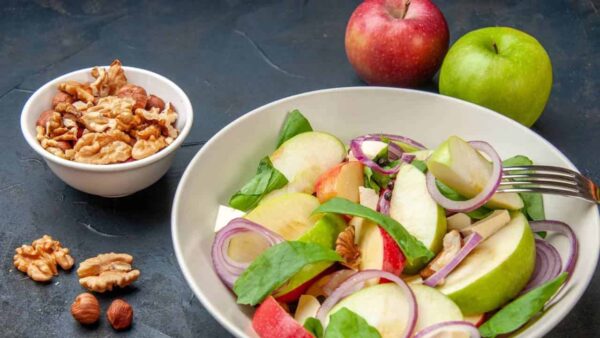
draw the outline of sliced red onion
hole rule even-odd
[[[521,293],[523,293],[540,285],[556,277],[560,272],[562,267],[562,263],[560,255],[556,249],[549,243],[541,239],[535,239],[536,247],[535,269],[528,283]]]
[[[363,142],[368,141],[383,141],[387,139],[394,141],[400,141],[411,145],[420,149],[425,149],[425,147],[419,143],[403,136],[384,134],[368,134],[355,138],[350,142],[350,146],[352,153],[356,159],[365,165],[378,172],[387,175],[391,175],[397,173],[403,161],[405,162],[411,163],[415,156],[412,154],[407,154],[402,150],[400,146],[392,142],[388,143],[388,158],[393,159],[400,159],[399,163],[392,168],[388,169],[383,168],[363,153],[362,146]]]
[[[388,216],[389,215],[391,196],[392,198],[392,191],[391,189],[386,187],[386,188],[381,191],[377,206],[377,211],[384,215]]]
[[[557,232],[566,237],[569,241],[569,251],[566,262],[562,270],[568,272],[569,276],[571,276],[574,270],[578,257],[579,246],[577,238],[570,226],[563,222],[551,220],[546,220],[542,221],[535,221],[529,222],[533,232],[539,232],[546,231]]]
[[[453,201],[444,196],[439,190],[436,184],[436,179],[430,171],[427,172],[427,188],[433,199],[440,205],[446,209],[453,212],[470,212],[482,206],[489,201],[496,191],[501,181],[502,175],[502,165],[501,160],[497,153],[488,143],[481,141],[472,141],[468,143],[477,150],[483,152],[489,156],[492,162],[492,172],[487,184],[481,192],[471,199],[464,201]]]
[[[468,333],[470,338],[480,338],[481,336],[476,326],[469,322],[465,321],[448,321],[435,324],[427,327],[416,333],[415,338],[432,338],[439,337],[438,334],[445,332],[462,331],[460,332]]]
[[[224,227],[216,233],[213,243],[211,253],[214,268],[217,274],[226,285],[231,288],[235,281],[244,270],[248,267],[249,263],[236,262],[228,256],[228,249],[230,242],[234,235],[244,232],[253,232],[262,236],[267,242],[271,246],[284,241],[282,237],[270,230],[258,224],[243,218],[235,218]]]
[[[366,282],[366,281],[377,278],[384,278],[398,285],[408,300],[409,304],[409,317],[407,323],[407,327],[402,337],[406,338],[411,337],[418,318],[417,305],[414,294],[408,285],[400,278],[392,273],[380,270],[363,270],[351,276],[345,281],[326,299],[317,312],[317,318],[323,323],[325,323],[327,317],[332,308],[342,299],[353,292],[349,292],[354,289],[357,284]]]
[[[424,284],[431,287],[434,287],[438,284],[459,265],[460,262],[464,260],[473,249],[482,241],[482,237],[478,233],[474,232],[466,238],[465,243],[456,256],[447,264],[424,281]]]

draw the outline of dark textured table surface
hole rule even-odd
[[[170,234],[170,212],[172,199],[179,179],[189,160],[214,133],[245,112],[276,99],[301,92],[331,87],[362,85],[345,59],[343,40],[346,22],[358,2],[344,0],[226,1],[118,1],[88,0],[65,2],[59,0],[4,1],[0,5],[0,258],[0,337],[124,336],[152,337],[177,336],[225,337],[229,335],[202,306],[185,283],[174,256]],[[115,58],[120,58],[124,64],[149,69],[173,79],[185,90],[194,105],[195,123],[173,166],[161,180],[146,190],[126,198],[108,199],[92,196],[73,190],[52,174],[41,158],[30,149],[21,135],[19,121],[21,108],[33,91],[56,76],[79,68],[110,63]],[[453,41],[468,31],[484,26],[503,25],[517,27],[537,37],[551,55],[554,71],[554,84],[549,104],[534,129],[563,152],[583,171],[599,182],[600,116],[597,97],[600,81],[600,4],[595,0],[512,0],[498,1],[466,0],[436,1],[446,16]],[[31,241],[46,232],[66,243],[78,260],[108,251],[131,252],[143,274],[135,287],[116,293],[131,303],[136,311],[132,330],[117,335],[103,319],[96,327],[86,328],[76,324],[69,312],[69,305],[81,290],[74,272],[62,273],[47,285],[35,283],[12,267],[13,248]],[[597,271],[590,287],[573,311],[547,336],[552,337],[593,337],[600,333],[600,278]],[[103,307],[107,307],[114,294],[100,296]],[[435,91],[435,83],[423,89]]]

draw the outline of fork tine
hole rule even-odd
[[[519,188],[506,188],[502,187],[496,191],[502,193],[520,193],[527,192],[547,194],[553,194],[584,198],[585,199],[590,199],[587,195],[582,193],[569,190],[557,189],[537,187]]]
[[[583,191],[584,187],[575,182],[565,182],[539,179],[531,178],[533,179],[514,181],[503,181],[499,184],[502,186],[514,186],[512,187],[525,186],[527,187],[532,186],[549,186],[550,188],[555,187],[559,187],[579,191]]]
[[[560,173],[573,176],[580,176],[582,175],[572,170],[566,168],[550,166],[538,165],[533,165],[529,166],[518,166],[504,167],[502,171],[508,173],[512,171],[532,171],[541,172]]]

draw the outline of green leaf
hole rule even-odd
[[[365,218],[381,226],[398,244],[405,256],[407,260],[411,265],[415,265],[419,262],[424,261],[428,261],[435,255],[423,245],[424,244],[410,234],[402,225],[395,220],[371,209],[343,198],[336,197],[319,206],[313,213],[324,213],[328,212],[356,216]]]
[[[381,188],[380,187],[376,182],[373,177],[374,172],[373,171],[370,167],[366,166],[365,165],[363,169],[364,177],[364,185],[366,188],[370,188],[374,190],[378,195],[379,193]]]
[[[330,321],[325,332],[325,338],[351,338],[355,337],[368,338],[381,338],[381,336],[375,328],[369,325],[367,321],[359,315],[344,307],[330,316]]]
[[[297,109],[288,113],[278,137],[277,146],[276,148],[278,148],[286,141],[297,135],[305,132],[309,132],[313,130],[308,120]]]
[[[446,197],[452,200],[457,201],[463,201],[467,199],[457,192],[440,181],[436,179],[436,184],[440,192]],[[479,220],[484,218],[488,216],[492,211],[492,210],[484,206],[483,206],[475,210],[467,213],[466,214],[471,218]]]
[[[496,313],[479,328],[480,334],[484,337],[495,337],[499,335],[509,333],[515,331],[530,320],[534,316],[541,311],[546,303],[559,289],[564,283],[569,275],[565,271],[557,277],[535,288],[508,304]]]
[[[235,282],[233,290],[238,297],[237,302],[241,304],[255,305],[259,303],[271,293],[286,282],[290,278],[306,265],[318,262],[327,261],[333,262],[342,260],[340,256],[333,250],[325,248],[318,244],[293,241],[285,241],[267,249],[257,257]]]
[[[308,317],[305,321],[303,325],[304,328],[311,333],[314,337],[319,338],[323,338],[323,328],[321,322],[317,319],[313,317]]]
[[[424,173],[426,173],[428,169],[426,164],[424,161],[418,160],[414,160],[410,163],[419,170]]]
[[[545,219],[545,212],[542,194],[538,193],[521,193],[519,194],[522,199],[524,203],[524,212],[529,220],[536,221]],[[502,164],[504,167],[519,166],[532,165],[533,161],[527,157],[523,155],[518,155],[504,160]]]
[[[281,188],[287,184],[288,182],[287,178],[273,166],[268,156],[267,156],[260,161],[260,162],[255,176],[230,198],[229,203],[230,206],[239,210],[247,211],[255,207],[266,194],[274,190]]]

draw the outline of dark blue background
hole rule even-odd
[[[225,337],[229,335],[204,309],[184,282],[172,250],[169,219],[172,198],[180,177],[189,160],[212,135],[235,118],[258,106],[292,94],[329,87],[362,85],[346,60],[343,42],[346,22],[358,2],[345,0],[225,1],[117,1],[89,0],[65,2],[59,0],[4,1],[0,5],[0,195],[0,336],[19,337],[107,336],[116,335],[104,320],[95,328],[83,328],[70,317],[69,306],[81,289],[74,273],[62,273],[49,285],[35,284],[13,269],[12,262],[13,248],[48,233],[64,242],[79,260],[107,251],[131,252],[143,274],[136,287],[117,293],[133,305],[135,312],[134,329],[119,335],[144,337],[179,336]],[[54,176],[40,158],[26,145],[19,128],[20,111],[27,98],[41,85],[59,75],[80,68],[109,63],[119,57],[124,64],[149,69],[173,79],[187,92],[195,108],[195,125],[170,171],[155,185],[133,196],[114,200],[91,196],[71,189]],[[554,84],[548,107],[534,129],[564,152],[581,170],[599,182],[600,112],[598,105],[600,42],[600,4],[595,0],[448,0],[436,1],[448,20],[452,42],[468,31],[485,26],[503,25],[515,27],[533,35],[545,46],[552,60],[554,71]],[[591,285],[572,313],[547,336],[553,337],[593,337],[600,331],[600,279],[597,272]],[[105,310],[113,294],[100,296]],[[435,91],[435,83],[423,89]]]

